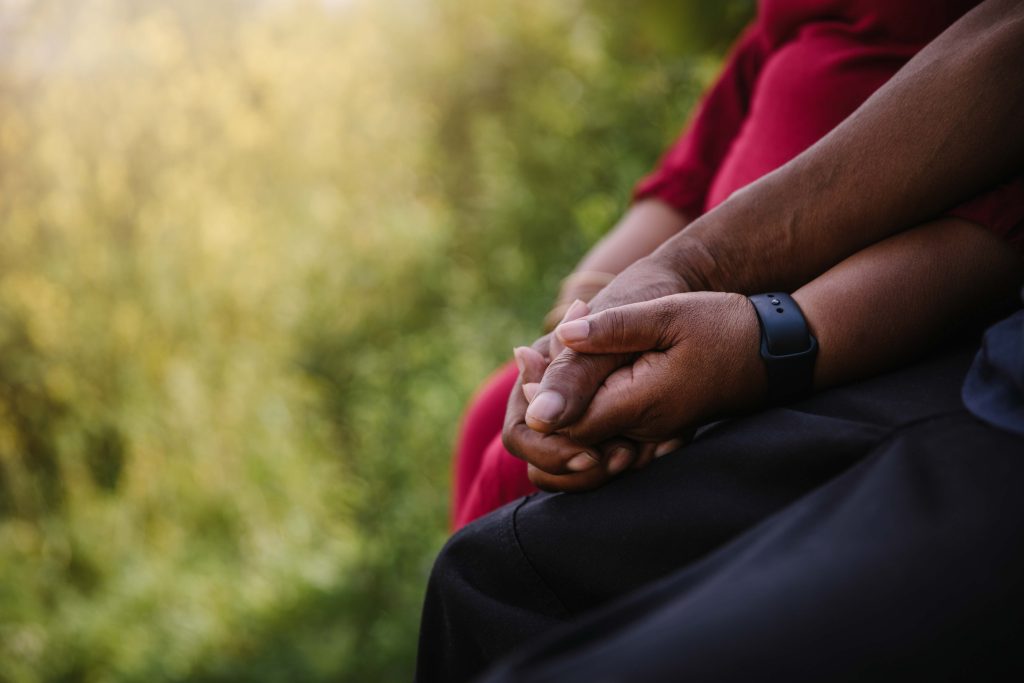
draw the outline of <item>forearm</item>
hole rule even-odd
[[[1024,81],[1019,74],[1024,58],[1024,1],[987,0],[928,46],[847,120],[800,156],[737,193],[627,269],[589,303],[592,314],[631,305],[644,316],[657,299],[699,290],[750,294],[777,289],[792,292],[857,253],[897,233],[939,217],[948,208],[995,184],[1024,164]],[[942,316],[983,298],[1003,284],[996,269],[964,270],[970,263],[959,245],[931,256],[932,262],[903,253],[911,272],[937,279],[902,296],[858,278],[854,283],[896,307],[883,329],[861,309],[846,310],[845,292],[835,300],[813,296],[828,278],[802,293],[822,339],[819,385],[878,370],[915,348],[916,342],[944,329]],[[538,399],[550,391],[558,400],[531,404],[526,431],[553,433],[595,413],[591,400],[604,387],[607,405],[619,406],[606,382],[644,348],[570,346],[574,349],[553,357],[543,376]],[[866,330],[876,330],[879,343],[862,349],[850,346]],[[723,293],[743,315],[754,316],[741,297]],[[883,260],[871,266],[887,273],[890,285],[899,272]],[[1004,247],[986,233],[981,242],[1006,257]],[[844,321],[832,318],[841,311],[860,326],[843,328]],[[727,317],[716,309],[713,326],[722,327]],[[941,309],[943,295],[961,307]],[[934,263],[949,263],[951,272],[936,272]],[[625,338],[629,328],[619,326],[617,336]],[[654,412],[663,412],[666,404],[651,404]],[[961,294],[951,288],[951,282],[966,289]],[[635,385],[617,376],[616,382],[631,387]],[[684,296],[682,300],[697,302],[701,297]],[[637,405],[634,396],[620,405]],[[694,326],[687,318],[683,333]],[[846,273],[847,264],[831,276]],[[676,395],[669,404],[681,405]],[[665,354],[650,356],[665,361]]]
[[[667,240],[680,232],[687,224],[686,218],[664,202],[648,198],[633,205],[614,228],[592,248],[576,267],[577,271],[594,271],[617,274],[637,260],[651,253]]]
[[[793,290],[848,256],[881,239],[928,220],[1019,170],[1024,159],[1024,80],[1019,76],[1024,59],[1024,2],[989,0],[960,20],[925,48],[842,124],[797,158],[742,190],[668,242],[653,257],[679,270],[697,288],[748,293],[774,288]]]
[[[759,321],[750,300],[738,293],[699,292],[676,294],[608,308],[560,325],[555,334],[570,348],[530,381],[539,382],[524,418],[515,425],[539,442],[558,434],[575,444],[602,443],[615,435],[652,442],[668,440],[708,420],[764,406],[768,379],[759,351]],[[998,302],[1012,298],[1024,277],[1024,262],[987,229],[959,219],[942,219],[890,237],[851,256],[793,293],[820,345],[814,381],[818,389],[883,371],[919,356]],[[568,473],[558,465],[579,451],[566,443],[563,458],[549,461],[550,487],[594,487],[615,473],[595,467],[583,473]],[[599,388],[594,383],[593,366],[602,358],[626,354],[628,365],[601,376]]]
[[[750,300],[738,293],[700,292],[679,294],[608,309],[561,325],[556,332],[576,356],[563,356],[545,372],[537,391],[560,393],[569,406],[585,383],[589,363],[605,354],[633,354],[631,365],[609,376],[580,416],[527,419],[531,428],[544,433],[562,430],[578,443],[599,442],[618,434],[648,442],[666,440],[709,420],[763,407],[768,388],[764,362],[760,359],[758,319]],[[919,356],[995,304],[1014,295],[1024,276],[1024,262],[986,229],[961,220],[946,218],[881,241],[839,264],[793,293],[820,345],[814,377],[817,389],[885,371]]]
[[[560,321],[571,303],[577,299],[588,302],[620,272],[638,260],[649,255],[667,240],[676,235],[688,224],[687,219],[672,207],[657,199],[646,199],[633,204],[611,231],[593,246],[563,283],[552,309],[545,318],[545,329],[550,330]]]
[[[912,358],[963,326],[973,315],[1014,294],[1024,276],[1021,258],[985,228],[957,219],[943,219],[905,232],[860,251],[793,293],[820,345],[814,384],[820,388],[880,372]]]

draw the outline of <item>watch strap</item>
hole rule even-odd
[[[767,373],[769,401],[773,403],[784,402],[810,393],[813,386],[814,367],[818,349],[817,341],[811,334],[803,314],[796,302],[786,293],[765,293],[749,297],[759,320],[761,335],[760,351]]]

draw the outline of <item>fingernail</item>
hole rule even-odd
[[[536,396],[540,386],[540,383],[536,382],[532,382],[528,383],[524,383],[522,387],[525,398],[528,402],[532,402]]]
[[[522,356],[522,347],[514,347],[513,351],[513,355],[520,374],[524,373],[526,368],[524,359]]]
[[[581,452],[572,457],[566,464],[567,468],[575,472],[583,471],[592,468],[600,462],[587,452]]]
[[[659,458],[664,456],[681,448],[684,444],[683,440],[679,439],[673,439],[668,441],[659,443],[655,451],[654,457]]]
[[[556,332],[559,338],[566,342],[573,342],[585,340],[589,336],[590,327],[589,322],[585,319],[579,319],[567,322],[558,325]]]
[[[542,422],[549,423],[553,423],[561,414],[565,406],[565,402],[563,397],[559,393],[549,390],[541,393],[535,397],[526,413],[526,417]]]
[[[613,451],[613,453],[607,464],[607,469],[610,474],[617,474],[627,468],[633,460],[633,453],[628,449],[624,447],[619,447]]]
[[[586,314],[588,309],[587,304],[580,299],[576,299],[567,310],[562,319],[562,322],[572,321]]]

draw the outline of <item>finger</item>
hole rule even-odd
[[[682,448],[692,440],[694,431],[690,430],[685,434],[680,436],[658,444],[655,452],[654,457],[659,458]]]
[[[526,424],[538,432],[549,433],[575,422],[585,411],[592,398],[607,377],[617,369],[631,360],[631,356],[621,354],[599,355],[583,354],[567,349],[554,359],[545,371],[539,390],[530,404],[526,414]]]
[[[653,454],[653,444],[641,444],[622,438],[615,438],[601,444],[604,466],[583,472],[561,475],[548,473],[532,466],[527,466],[531,482],[543,490],[548,491],[575,492],[590,490],[602,485],[612,478],[631,467],[635,460],[639,451],[649,451]]]
[[[630,467],[637,458],[638,444],[623,438],[616,438],[602,444],[603,462],[605,470],[612,476],[616,475]]]
[[[539,382],[527,382],[522,385],[523,392],[525,397],[528,402],[532,402],[539,390],[540,384]]]
[[[666,349],[676,342],[681,333],[683,294],[608,309],[585,317],[561,323],[555,330],[555,336],[568,347],[578,352],[595,354],[639,352]]]
[[[654,440],[660,427],[665,406],[661,404],[663,392],[656,367],[652,367],[650,361],[651,354],[644,354],[630,366],[617,369],[607,378],[589,403],[583,415],[563,431],[572,439],[580,442],[597,443],[619,436],[642,440]]]
[[[550,474],[568,474],[588,471],[592,469],[601,469],[601,453],[597,449],[579,444],[563,434],[544,434],[531,430],[524,423],[520,422],[503,431],[503,445],[513,455]]]
[[[556,335],[569,343],[571,350],[559,354],[547,369],[539,391],[527,410],[527,424],[536,431],[549,432],[573,423],[584,413],[597,390],[608,375],[630,359],[623,353],[665,348],[672,345],[684,333],[679,329],[680,294],[656,300],[618,307],[564,323],[556,329]]]
[[[503,444],[510,453],[547,472],[555,474],[563,474],[597,468],[601,456],[599,451],[581,445],[561,434],[542,434],[529,429],[525,423],[525,413],[528,405],[522,389],[522,375],[510,395],[502,435]],[[531,353],[516,349],[517,362],[522,361],[525,375],[541,371],[535,364],[536,358],[531,358]]]
[[[550,492],[581,492],[595,489],[606,483],[612,477],[604,467],[597,467],[586,472],[564,475],[551,474],[530,465],[527,469],[530,481],[539,489]]]
[[[540,337],[536,340],[528,347],[539,354],[543,358],[545,363],[550,362],[551,357],[549,352],[550,348],[550,340],[554,333],[549,333]]]
[[[568,308],[559,324],[575,320],[590,313],[589,305],[577,298]],[[549,344],[549,358],[554,358],[558,356],[565,347],[557,338],[554,334],[551,334]]]
[[[640,451],[637,457],[630,468],[636,470],[646,467],[655,457],[656,449],[658,444],[651,442],[643,443],[642,442]]]
[[[638,452],[647,444],[640,444],[625,438],[613,438],[601,444],[603,467],[596,467],[590,470],[568,474],[552,474],[530,466],[527,470],[532,469],[529,480],[543,490],[560,490],[560,492],[579,492],[600,486],[616,475],[628,470],[636,459]]]
[[[520,381],[523,383],[535,383],[540,381],[546,369],[548,363],[541,353],[535,349],[530,347],[521,346],[514,348],[513,353],[518,368],[520,372]]]

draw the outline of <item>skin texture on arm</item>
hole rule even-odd
[[[766,289],[794,289],[847,256],[887,236],[930,219],[1024,168],[1024,77],[1024,1],[990,0],[974,9],[933,41],[839,126],[798,157],[739,192],[663,246],[653,257],[678,267],[704,289],[750,293]]]
[[[1024,276],[1023,259],[986,228],[958,219],[944,219],[900,234],[856,253],[793,294],[807,318],[821,350],[815,369],[815,386],[820,389],[887,370],[918,357],[978,314],[991,309],[992,304],[1012,299]]]
[[[943,219],[891,237],[851,256],[794,293],[821,348],[815,370],[815,388],[822,388],[882,371],[923,353],[980,308],[1013,295],[1024,277],[1024,265],[1019,256],[985,228],[957,219]],[[578,443],[599,442],[615,436],[649,442],[660,441],[714,418],[760,407],[766,398],[766,376],[759,354],[759,326],[752,306],[742,294],[701,292],[675,295],[598,312],[561,325],[556,332],[565,344],[581,354],[630,353],[633,361],[613,373],[600,388],[581,419],[562,430],[562,437]],[[598,463],[583,472],[532,470],[532,478],[539,486],[554,490],[579,490],[599,486],[615,474]],[[544,376],[542,385],[559,382],[572,365]]]
[[[596,311],[680,292],[703,290],[749,293],[779,289],[792,291],[852,254],[893,234],[932,219],[951,206],[996,183],[1024,164],[1024,79],[1019,77],[1024,58],[1024,1],[989,0],[966,15],[926,47],[843,123],[788,164],[746,187],[622,273],[589,304]],[[503,441],[508,449],[531,462],[545,445],[516,425],[529,423],[535,432],[552,433],[578,420],[603,382],[616,369],[631,361],[629,354],[580,355],[568,349],[552,360],[548,373],[572,364],[571,382],[548,383],[529,408],[530,416],[511,414],[524,406],[511,406]]]

